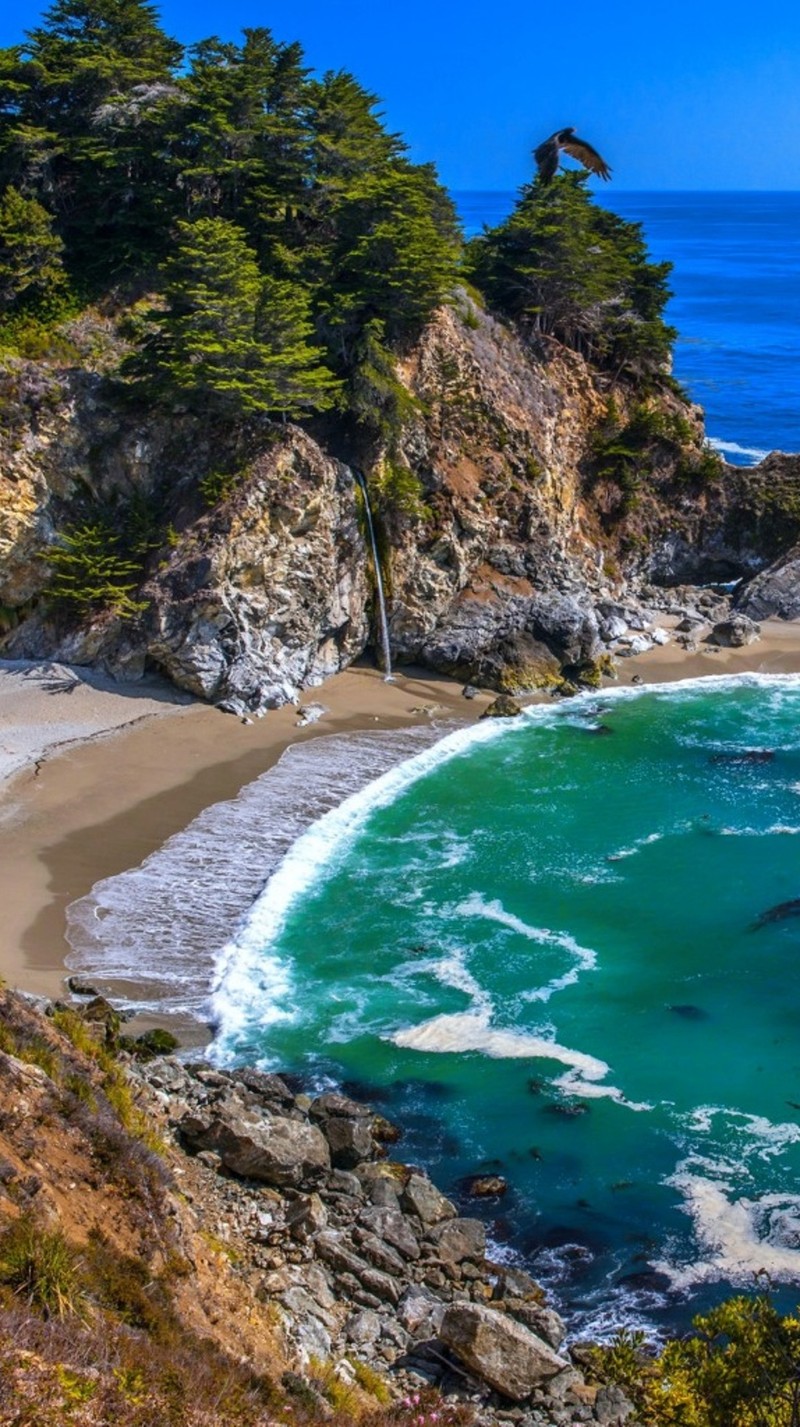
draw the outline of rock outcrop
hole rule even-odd
[[[506,693],[558,686],[565,668],[585,670],[604,652],[637,653],[658,641],[653,604],[642,604],[643,581],[659,587],[761,578],[739,593],[740,609],[757,617],[794,610],[794,565],[783,560],[800,538],[800,458],[773,455],[753,470],[702,466],[702,416],[666,388],[656,399],[661,426],[681,431],[680,441],[655,436],[642,458],[636,500],[625,505],[596,452],[611,407],[623,416],[641,397],[630,387],[614,387],[578,355],[543,339],[535,347],[464,297],[436,316],[398,370],[418,405],[394,458],[418,489],[417,503],[404,508],[375,493],[393,658],[420,663]],[[135,678],[154,666],[184,689],[244,715],[277,705],[349,664],[370,642],[374,625],[373,577],[353,463],[369,461],[329,425],[323,439],[293,426],[253,425],[240,433],[217,431],[185,413],[144,412],[121,404],[112,383],[90,372],[51,370],[12,360],[2,379],[7,424],[0,442],[0,591],[6,655],[102,665],[120,678]],[[79,618],[50,607],[45,597],[53,570],[43,556],[69,529],[98,517],[143,525],[145,563],[138,615],[125,617],[87,607]]]

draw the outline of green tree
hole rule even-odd
[[[291,416],[332,405],[336,384],[320,363],[320,353],[306,342],[310,329],[302,293],[291,292],[286,285],[263,277],[242,229],[220,217],[178,224],[179,246],[165,266],[165,309],[151,313],[151,330],[138,353],[126,363],[128,372],[138,381],[204,410],[210,408],[229,418],[260,411]]]
[[[668,360],[674,332],[661,319],[669,293],[667,282],[670,264],[650,264],[640,225],[628,222],[594,205],[586,189],[585,173],[561,173],[548,186],[536,181],[526,186],[512,215],[503,223],[470,243],[468,258],[472,278],[494,306],[537,331],[547,333],[601,364],[634,371],[655,370]]]
[[[24,45],[6,55],[0,67],[0,93],[7,97],[0,114],[0,171],[24,190],[47,194],[72,266],[108,280],[158,252],[174,201],[163,163],[164,116],[181,100],[173,75],[182,58],[182,48],[159,27],[155,8],[144,0],[56,0]]]
[[[63,243],[53,231],[51,216],[43,206],[34,199],[27,199],[10,185],[0,199],[0,310],[8,310],[20,300],[33,296],[41,297],[55,292],[65,284],[61,258]]]
[[[368,324],[376,320],[382,324],[382,337],[391,347],[416,335],[438,306],[449,296],[456,280],[459,249],[458,227],[454,210],[430,166],[413,166],[400,159],[356,182],[335,211],[336,236],[329,262],[329,271],[321,283],[317,306],[321,334],[346,368],[351,364],[356,346]]]

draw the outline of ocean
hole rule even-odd
[[[674,263],[671,284],[674,293],[666,315],[679,334],[675,349],[674,372],[694,400],[705,408],[709,439],[732,464],[751,465],[771,450],[800,451],[800,193],[738,193],[618,192],[611,183],[595,195],[598,202],[626,219],[642,223],[652,258]],[[470,193],[453,194],[466,233],[471,236],[503,220],[514,206],[514,193]]]
[[[745,675],[639,689],[628,687],[529,708],[522,719],[345,735],[297,745],[235,800],[211,807],[139,867],[98,884],[67,912],[72,968],[116,985],[132,1004],[211,1017],[217,1031],[212,1057],[295,1071],[313,1088],[337,1084],[372,1102],[404,1128],[401,1157],[424,1164],[443,1189],[486,1218],[495,1257],[525,1264],[545,1284],[575,1334],[606,1334],[625,1323],[657,1334],[685,1330],[693,1313],[768,1274],[784,1307],[794,1306],[800,1282],[800,916],[800,676]],[[800,202],[792,195],[615,195],[614,207],[645,222],[654,253],[677,261],[672,319],[682,330],[675,370],[696,396],[716,395],[708,430],[729,456],[745,462],[772,446],[796,447],[797,365],[791,367],[792,243],[785,214]],[[461,1194],[467,1177],[485,1171],[505,1176],[508,1193],[479,1207]],[[466,222],[495,221],[508,198],[475,194],[461,203]],[[706,214],[693,237],[691,212]],[[745,383],[728,392],[725,372]]]

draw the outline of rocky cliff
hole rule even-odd
[[[476,1181],[472,1207],[461,1212],[420,1172],[389,1155],[401,1132],[363,1104],[331,1092],[315,1096],[279,1077],[247,1069],[229,1073],[156,1055],[146,1039],[123,1047],[116,1013],[100,997],[83,1006],[38,1008],[0,989],[0,1422],[15,1423],[195,1427],[272,1427],[280,1421],[385,1427],[467,1427],[512,1422],[527,1427],[573,1427],[576,1422],[621,1427],[633,1412],[620,1388],[589,1380],[565,1345],[565,1327],[528,1273],[491,1263],[484,1220],[503,1193],[502,1180]]]
[[[182,412],[166,414],[134,407],[112,377],[82,366],[8,361],[2,379],[2,472],[0,476],[0,606],[6,630],[2,653],[101,664],[121,678],[137,678],[147,666],[159,668],[184,689],[243,713],[276,706],[349,663],[374,641],[373,578],[354,464],[370,465],[394,656],[505,689],[536,687],[585,668],[604,651],[622,651],[642,619],[625,617],[644,598],[646,627],[662,600],[647,587],[752,578],[783,558],[800,537],[800,459],[774,455],[753,472],[725,467],[703,449],[702,416],[665,382],[656,394],[615,383],[551,339],[524,340],[464,295],[439,313],[398,367],[416,406],[391,463],[407,494],[398,500],[380,474],[386,463],[331,421],[315,432],[263,423],[231,434]],[[141,565],[135,612],[49,599],[54,573],[46,553],[99,515],[137,550]],[[758,615],[794,611],[793,576],[786,573],[779,592],[772,576],[739,598]]]

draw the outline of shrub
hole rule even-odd
[[[131,617],[146,607],[146,603],[135,601],[132,596],[141,576],[141,565],[120,552],[118,536],[103,522],[95,522],[69,528],[61,533],[61,543],[50,548],[44,557],[53,570],[53,579],[49,588],[49,596],[56,602],[78,611],[110,609],[122,617]]]
[[[0,1237],[0,1279],[46,1317],[61,1317],[81,1311],[85,1300],[78,1259],[60,1231],[47,1231],[36,1224],[30,1216],[23,1216]]]

